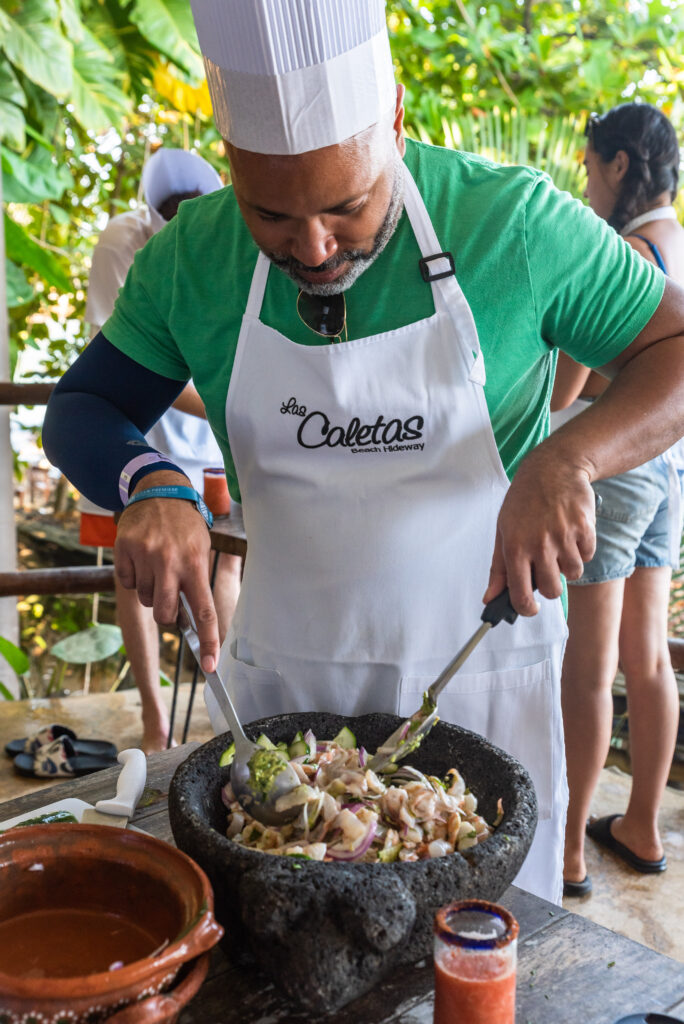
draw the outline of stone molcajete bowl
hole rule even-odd
[[[537,821],[537,804],[532,781],[520,763],[476,734],[440,721],[407,762],[426,773],[442,776],[452,767],[458,768],[478,801],[478,810],[490,823],[496,816],[498,798],[503,802],[504,818],[491,837],[465,853],[411,863],[344,864],[288,859],[246,849],[226,838],[227,817],[220,793],[231,769],[218,767],[220,755],[233,739],[228,732],[199,748],[177,769],[169,792],[169,812],[175,843],[204,869],[214,889],[216,917],[225,928],[224,950],[233,962],[254,961],[293,1002],[310,1011],[333,1011],[370,989],[392,970],[431,954],[433,917],[438,908],[454,900],[472,897],[497,900],[515,877],[531,844]],[[400,725],[401,719],[389,714],[370,714],[354,719],[326,713],[300,713],[262,719],[245,728],[251,739],[263,732],[274,742],[291,742],[297,731],[311,728],[318,739],[331,739],[346,724],[365,748],[371,752]]]

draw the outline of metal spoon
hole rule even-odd
[[[425,692],[421,707],[392,734],[379,748],[367,763],[367,767],[375,772],[391,769],[401,759],[416,749],[438,719],[437,708],[437,699],[453,676],[463,664],[488,631],[502,620],[512,624],[518,616],[510,601],[508,587],[486,605],[481,616],[482,623],[457,654]]]
[[[280,826],[292,820],[301,812],[303,800],[283,809],[277,809],[278,801],[292,793],[301,783],[295,771],[289,763],[285,754],[279,750],[263,748],[247,738],[236,713],[223,679],[217,672],[207,673],[202,668],[206,681],[230,727],[235,745],[235,756],[231,766],[230,784],[238,801],[254,818],[267,825]],[[181,591],[177,624],[200,667],[200,644],[191,610],[185,596]]]

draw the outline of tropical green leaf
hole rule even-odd
[[[18,149],[23,149],[26,143],[25,120],[22,110],[13,103],[0,99],[0,138]]]
[[[50,203],[49,206],[50,211],[56,222],[61,225],[65,225],[70,223],[72,218],[68,211],[54,203]]]
[[[13,693],[0,681],[0,695],[6,700],[12,701],[16,699]]]
[[[140,32],[154,47],[197,80],[201,80],[204,76],[203,62],[199,54],[199,46],[190,5],[186,0],[137,0],[130,12],[131,21],[136,25]]]
[[[5,213],[4,222],[6,253],[7,257],[19,265],[35,271],[47,282],[63,292],[72,292],[72,284],[68,275],[56,256],[29,236],[25,230]]]
[[[0,8],[0,45],[2,45],[11,27],[11,22],[9,16]]]
[[[25,106],[26,102],[26,97],[17,78],[10,65],[3,62],[0,66],[0,99],[10,102],[21,107]]]
[[[84,664],[105,659],[117,653],[122,643],[122,635],[119,626],[105,624],[97,624],[65,638],[54,645],[50,653],[62,660],[77,664]]]
[[[22,269],[6,258],[6,279],[7,305],[11,309],[24,304],[32,298],[34,294],[34,288],[28,281]]]
[[[6,202],[29,203],[41,203],[46,199],[60,199],[66,189],[73,185],[73,178],[67,167],[42,160],[39,154],[34,158],[25,159],[0,144],[0,163],[3,174],[3,197]]]
[[[3,40],[6,57],[30,79],[54,95],[62,97],[68,95],[72,82],[72,60],[70,44],[60,31],[55,21],[58,8],[49,0],[25,0],[10,19],[10,27]]]
[[[83,127],[96,130],[104,128],[117,121],[131,109],[131,103],[127,96],[117,87],[116,80],[121,77],[117,72],[110,55],[90,33],[84,30],[81,41],[74,44],[73,77],[72,93],[70,98],[74,108],[74,115]]]
[[[28,656],[12,642],[4,637],[0,637],[0,653],[18,675],[22,675],[29,670],[30,664]]]
[[[59,0],[59,6],[61,19],[67,31],[69,39],[74,43],[80,42],[84,33],[84,26],[78,6],[77,0]]]

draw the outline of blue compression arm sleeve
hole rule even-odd
[[[117,349],[100,332],[57,384],[47,406],[43,429],[43,445],[48,458],[87,498],[106,509],[119,510],[123,507],[117,490],[120,471],[135,455],[154,450],[146,441],[144,435],[179,395],[186,383],[153,373]],[[163,463],[138,471],[131,482],[131,488],[149,471],[179,468]]]

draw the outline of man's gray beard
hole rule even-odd
[[[271,262],[291,278],[306,293],[322,296],[327,296],[346,291],[377,258],[385,248],[397,227],[403,208],[404,191],[403,164],[397,152],[395,161],[394,176],[390,201],[387,213],[379,230],[376,234],[372,248],[368,251],[352,250],[337,253],[329,260],[315,269],[321,272],[334,269],[344,263],[350,264],[347,270],[339,277],[331,282],[312,283],[298,274],[299,269],[313,270],[291,257],[280,257],[270,251],[261,249]]]

